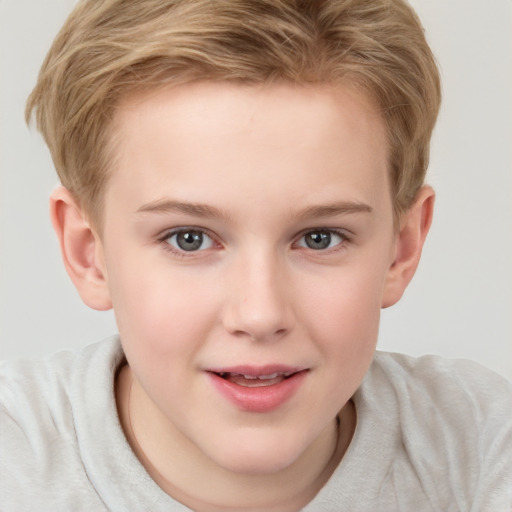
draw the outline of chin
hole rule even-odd
[[[257,476],[276,474],[288,468],[293,462],[293,460],[285,459],[274,460],[263,459],[261,456],[257,458],[247,458],[244,460],[237,460],[223,461],[222,467],[229,471],[238,474]]]
[[[215,457],[217,463],[225,469],[239,474],[254,475],[265,475],[277,473],[289,467],[298,459],[302,452],[299,447],[295,446],[291,442],[285,443],[281,437],[272,442],[265,443],[260,439],[256,442],[233,443],[228,450],[224,450]]]

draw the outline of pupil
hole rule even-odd
[[[306,244],[309,248],[314,249],[324,249],[330,246],[331,241],[331,237],[330,233],[322,232],[314,232],[306,235]]]
[[[196,250],[200,248],[203,242],[203,235],[201,232],[193,231],[185,231],[187,232],[182,232],[177,235],[177,243],[180,248],[185,251],[192,251]]]

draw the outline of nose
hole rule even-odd
[[[279,339],[284,336],[293,328],[294,322],[293,308],[289,299],[292,295],[287,273],[274,254],[245,257],[237,263],[235,271],[229,276],[228,295],[223,315],[223,323],[226,330],[234,336],[258,341]]]

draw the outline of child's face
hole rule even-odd
[[[377,338],[380,310],[386,295],[386,278],[396,252],[384,126],[372,104],[350,88],[271,86],[266,88],[204,83],[133,97],[123,104],[115,123],[116,136],[120,142],[116,168],[107,189],[103,237],[103,258],[123,346],[135,378],[137,402],[133,403],[134,411],[143,410],[147,422],[159,422],[158,430],[176,438],[185,435],[193,447],[222,467],[237,471],[272,472],[292,464],[334,426],[336,415],[358,387],[372,359]]]

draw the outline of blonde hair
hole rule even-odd
[[[68,18],[54,42],[41,69],[37,83],[27,102],[26,117],[28,122],[35,109],[37,124],[48,145],[61,182],[73,193],[93,221],[101,219],[103,190],[107,182],[114,152],[110,127],[119,101],[130,92],[203,80],[225,80],[251,84],[281,82],[298,84],[333,83],[348,79],[377,102],[386,125],[389,142],[389,164],[395,213],[401,213],[411,205],[424,180],[429,158],[429,145],[440,103],[440,84],[438,70],[419,21],[411,7],[400,0],[82,0]]]

